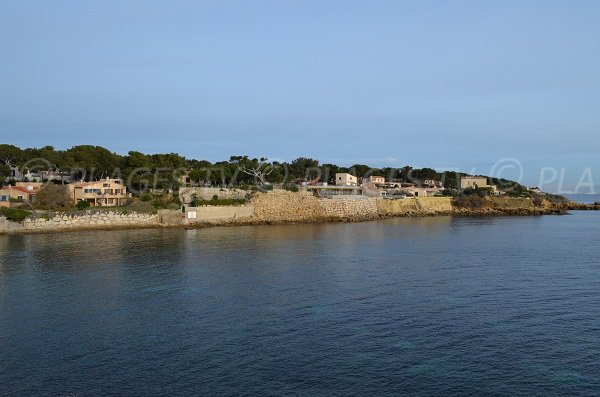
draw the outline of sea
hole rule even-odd
[[[358,223],[307,224],[171,229],[96,231],[0,236],[0,396],[590,396],[600,395],[600,211],[575,211],[565,216],[400,218]]]

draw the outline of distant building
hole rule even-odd
[[[376,189],[382,187],[385,183],[385,178],[381,176],[370,176],[362,179],[362,186],[369,189]]]
[[[488,183],[488,179],[486,177],[476,176],[460,176],[460,189],[480,188],[484,188],[491,187]]]
[[[40,179],[43,181],[61,181],[65,183],[70,183],[72,179],[72,178],[69,172],[47,171],[40,171],[38,174]]]
[[[423,181],[423,185],[426,187],[431,188],[443,188],[443,186],[442,182],[436,180],[430,179],[428,179]]]
[[[93,182],[75,183],[67,185],[69,189],[71,197],[75,204],[80,201],[85,201],[89,202],[91,206],[118,206],[125,205],[129,196],[127,193],[126,188],[121,179],[115,179],[107,178],[102,180]]]
[[[412,186],[408,186],[406,187],[402,187],[402,192],[403,192],[411,196],[418,197],[427,197],[429,195],[427,189],[423,187]]]
[[[16,202],[29,203],[34,202],[37,194],[40,188],[40,184],[19,182],[18,181],[17,186],[7,186],[0,189],[0,206],[5,207],[9,207],[11,202]]]
[[[358,198],[363,198],[364,190],[360,187],[348,185],[339,185],[335,186],[306,186],[307,191],[312,193],[319,197],[335,198],[335,197]]]
[[[9,207],[10,205],[10,188],[8,187],[2,187],[4,188],[0,188],[0,207]]]
[[[20,171],[18,167],[14,166],[10,166],[10,172],[9,179],[20,180],[23,176]]]
[[[496,185],[488,185],[488,178],[479,176],[460,176],[460,190],[469,189],[486,188],[491,190],[491,194],[495,195],[499,195],[504,193],[498,191]]]
[[[357,177],[352,175],[348,173],[336,173],[336,186],[357,186],[358,182]]]

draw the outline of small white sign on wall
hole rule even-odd
[[[197,212],[195,211],[188,211],[187,214],[187,218],[190,219],[196,219],[197,217]]]

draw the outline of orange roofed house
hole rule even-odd
[[[91,206],[118,206],[125,205],[128,197],[129,197],[127,190],[121,179],[106,178],[102,180],[91,182],[73,183],[68,185],[71,197],[75,203],[82,201],[88,201]]]
[[[0,188],[0,207],[9,207],[11,202],[27,202],[31,203],[35,201],[35,198],[40,188],[41,184],[35,183],[26,183],[20,182],[15,186],[7,186]]]

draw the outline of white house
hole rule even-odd
[[[348,173],[336,173],[335,180],[336,178],[336,185],[339,186],[357,186],[358,182],[357,177],[352,175]]]

